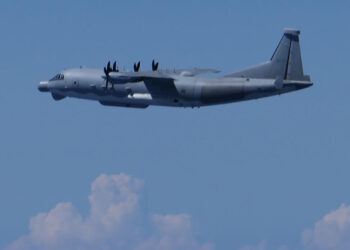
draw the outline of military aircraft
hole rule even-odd
[[[197,107],[235,102],[254,99],[287,93],[293,91],[303,89],[313,85],[309,76],[304,75],[299,40],[300,31],[293,29],[285,29],[281,40],[270,61],[233,73],[215,78],[203,77],[196,76],[204,73],[218,73],[219,71],[211,69],[159,70],[159,62],[152,61],[152,71],[140,71],[140,62],[134,64],[134,71],[120,71],[115,63],[108,62],[107,66],[103,70],[83,68],[64,70],[49,81],[43,81],[39,83],[38,89],[43,92],[51,92],[52,97],[56,100],[61,100],[67,97],[72,97],[99,101],[102,105],[141,108],[145,108],[151,105],[181,107]]]

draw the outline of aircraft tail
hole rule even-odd
[[[276,79],[304,81],[310,81],[310,76],[304,75],[299,40],[300,31],[293,29],[285,29],[284,34],[270,61],[260,65],[256,66],[227,75],[224,77],[234,77],[253,78]]]

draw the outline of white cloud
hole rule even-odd
[[[60,203],[48,213],[41,213],[30,219],[29,234],[20,238],[8,246],[6,250],[35,250],[44,249],[48,250],[65,249],[133,249],[137,250],[160,249],[174,250],[178,249],[209,250],[214,249],[213,245],[207,244],[201,244],[196,241],[193,235],[192,225],[190,216],[186,214],[162,215],[151,215],[146,219],[140,208],[143,185],[142,181],[124,174],[110,176],[102,175],[93,182],[89,198],[91,209],[87,218],[83,218],[71,203]]]
[[[350,206],[346,206],[343,204],[340,208],[326,215],[319,221],[315,224],[314,229],[310,230],[305,230],[302,235],[303,245],[305,249],[316,250],[331,250],[335,249],[340,250],[350,250]]]
[[[142,208],[143,181],[124,174],[110,176],[104,175],[99,176],[92,184],[89,197],[90,207],[90,214],[84,219],[71,203],[59,203],[47,213],[41,213],[30,219],[28,235],[21,237],[6,247],[6,250],[36,250],[43,249],[47,250],[70,249],[100,249],[147,250],[178,250],[211,250],[215,247],[210,244],[201,244],[195,239],[190,215],[186,214],[175,214],[161,215],[155,214],[145,215]],[[350,250],[350,207],[343,204],[336,210],[324,216],[320,221],[316,222],[314,228],[306,230],[302,233],[302,250]],[[287,250],[288,247],[270,248],[265,240],[256,245],[247,245],[238,250],[266,250],[270,249]]]
[[[350,207],[343,204],[337,209],[325,215],[320,221],[316,222],[314,228],[305,230],[302,234],[302,245],[301,249],[306,250],[350,250]],[[246,246],[238,250],[260,250],[275,249],[267,246],[267,242],[262,240],[258,245]],[[280,246],[282,247],[276,248],[279,250],[288,250],[289,248],[285,246]]]
[[[153,215],[152,218],[153,225],[156,227],[156,234],[146,241],[144,243],[140,244],[138,249],[147,250],[167,250],[178,249],[189,250],[196,249],[207,250],[214,249],[213,245],[207,244],[201,246],[197,243],[192,234],[191,221],[190,216],[186,214],[180,214],[176,215],[168,215],[164,216],[158,215]]]

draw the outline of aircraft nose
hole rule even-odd
[[[41,81],[38,86],[38,90],[41,92],[49,92],[48,81]]]

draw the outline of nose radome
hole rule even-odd
[[[38,90],[42,92],[47,92],[49,91],[48,82],[49,81],[41,81],[38,86]]]

